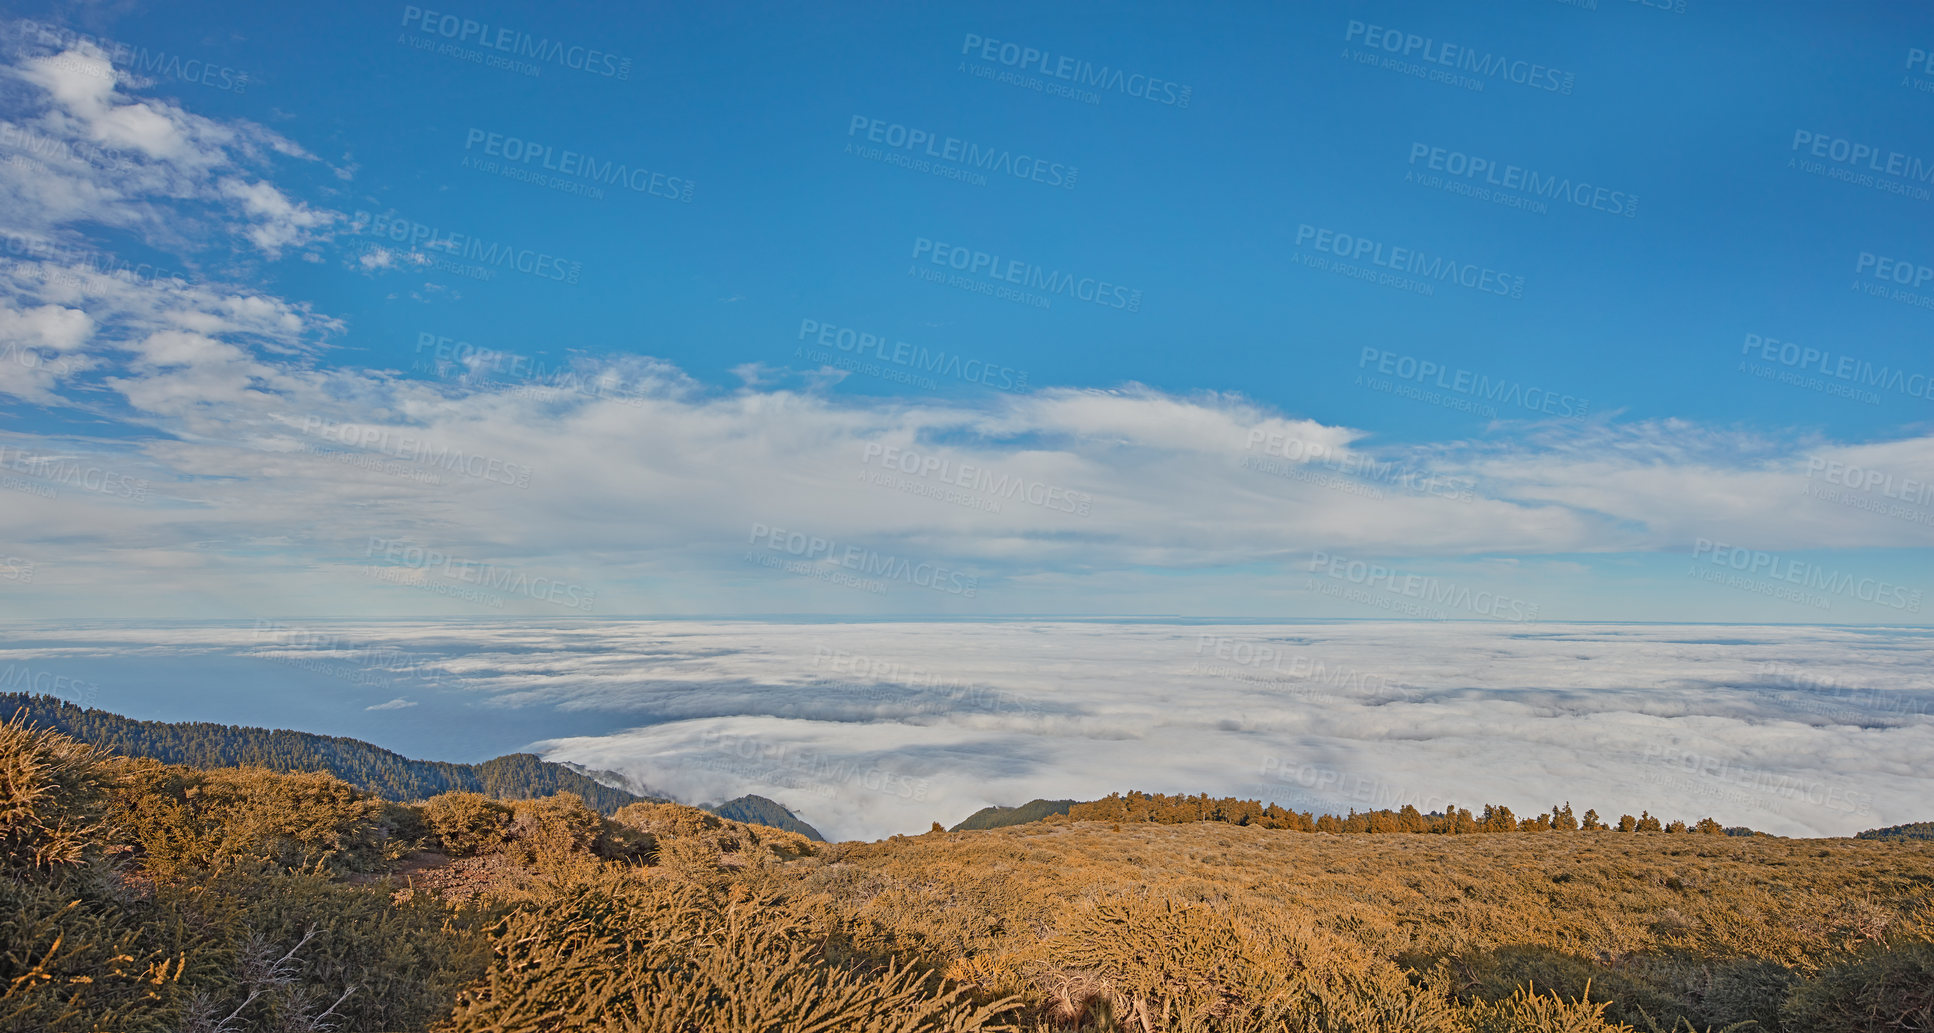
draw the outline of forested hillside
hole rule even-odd
[[[1868,830],[1857,834],[1856,838],[1870,840],[1934,840],[1934,822],[1918,822]]]
[[[1067,813],[1078,802],[1072,799],[1052,801],[1037,799],[1016,807],[992,806],[981,809],[953,827],[951,831],[970,831],[996,828],[1028,823]]]
[[[784,806],[764,797],[749,794],[706,809],[724,818],[744,823],[763,825],[797,833],[815,842],[824,842],[824,838],[814,827],[800,819]]]
[[[511,754],[477,764],[413,760],[357,739],[202,722],[175,723],[137,720],[102,710],[82,708],[50,695],[0,694],[0,718],[22,711],[28,723],[56,730],[121,755],[195,767],[257,766],[284,772],[325,771],[357,787],[394,801],[422,800],[449,791],[477,792],[497,799],[529,799],[570,791],[600,813],[612,813],[630,803],[659,800],[604,785],[581,773],[530,754]]]

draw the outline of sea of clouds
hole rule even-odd
[[[1715,819],[1784,835],[1846,835],[1875,826],[1929,819],[1934,775],[1934,631],[1835,627],[1355,622],[1226,625],[1121,622],[809,623],[668,621],[12,625],[0,642],[0,690],[47,691],[136,716],[275,724],[367,738],[410,755],[471,761],[525,745],[548,758],[622,776],[635,788],[700,803],[754,793],[782,802],[831,838],[874,838],[956,823],[980,807],[1042,797],[1088,799],[1130,789],[1258,798],[1316,811],[1502,803],[1525,815],[1568,800],[1576,810]]]

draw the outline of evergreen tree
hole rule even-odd
[[[1565,831],[1573,831],[1579,829],[1579,822],[1573,815],[1571,807],[1568,801],[1561,807],[1554,807],[1551,816],[1551,827],[1556,830]]]

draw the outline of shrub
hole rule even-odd
[[[489,951],[472,913],[451,914],[425,894],[394,902],[385,885],[349,885],[314,873],[234,873],[198,886],[162,888],[159,903],[183,914],[202,942],[194,956],[208,964],[183,985],[184,1030],[213,1030],[220,1019],[235,1013],[235,1029],[307,1029],[326,1012],[336,1025],[314,1028],[350,1030],[421,1030],[448,1016],[460,988],[483,975]]]
[[[163,881],[263,864],[288,870],[319,869],[342,873],[368,870],[381,862],[383,833],[376,820],[383,803],[327,773],[279,773],[261,768],[227,768],[202,771],[139,760],[118,762],[124,772],[115,796],[113,817],[134,836],[147,872]]]
[[[1566,1001],[1555,995],[1539,994],[1530,986],[1520,988],[1507,998],[1494,1003],[1478,1003],[1470,1009],[1471,1033],[1631,1033],[1632,1027],[1603,1019],[1607,1003],[1591,1004],[1582,997],[1574,1001]]]
[[[767,826],[746,824],[725,819],[700,809],[682,805],[641,803],[625,806],[611,818],[617,825],[652,834],[657,843],[659,864],[675,863],[686,872],[744,863],[758,864],[773,860],[791,860],[815,855],[816,845],[804,835]]]
[[[445,851],[452,856],[471,856],[499,851],[508,840],[513,816],[512,808],[478,793],[453,791],[433,797],[421,806],[424,820]]]
[[[961,1000],[966,992],[912,967],[890,964],[881,971],[862,971],[835,963],[826,950],[827,935],[774,899],[754,897],[742,887],[719,891],[609,866],[566,873],[491,928],[495,960],[483,982],[463,993],[452,1020],[455,1033],[663,1033],[702,1029],[719,1033],[965,1033],[992,1028],[988,1024],[1009,1002],[972,1007]]]
[[[180,974],[185,959],[162,953],[146,936],[150,908],[122,891],[115,873],[104,861],[115,845],[108,840],[108,792],[113,786],[113,772],[100,752],[59,733],[30,727],[18,716],[0,725],[0,869],[0,1031],[34,1033],[77,1026],[142,1031],[166,1029],[165,987]]]
[[[165,993],[179,977],[188,957],[162,952],[147,935],[146,910],[96,893],[8,879],[0,881],[0,1029],[8,1033],[33,1033],[69,1029],[110,1029],[137,1032],[172,1030]]]
[[[1080,1022],[1089,1017],[1151,1031],[1351,1030],[1366,1033],[1463,1033],[1459,1016],[1445,994],[1413,984],[1397,966],[1300,919],[1285,919],[1270,913],[1242,914],[1223,905],[1156,894],[1131,894],[1100,901],[1081,911],[1047,943],[1049,1004],[1044,1017],[1056,1022]],[[1090,991],[1085,1003],[1064,989],[1085,974]]]
[[[100,849],[106,814],[106,789],[111,779],[100,751],[56,732],[29,727],[18,714],[0,726],[0,850],[5,850],[0,862],[7,877],[47,879],[59,868],[78,865]]]
[[[1925,928],[1895,933],[1884,943],[1868,943],[1851,958],[1825,969],[1814,978],[1796,987],[1786,1000],[1783,1016],[1786,1028],[1817,1033],[1867,1033],[1873,1031],[1909,1031],[1934,1029],[1934,940]]]
[[[555,863],[571,857],[587,857],[601,838],[604,823],[600,815],[586,806],[577,794],[565,792],[540,800],[519,801],[514,805],[509,834],[519,859],[526,863]]]

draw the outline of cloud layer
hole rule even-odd
[[[537,745],[547,757],[626,775],[636,785],[698,803],[754,792],[785,803],[831,836],[869,838],[951,824],[984,805],[1142,790],[1243,796],[1321,810],[1500,802],[1529,813],[1567,800],[1611,818],[1646,809],[1670,819],[1708,816],[1785,835],[1844,835],[1880,825],[1925,819],[1934,762],[1934,638],[1928,633],[1750,626],[1356,623],[1224,626],[1116,623],[906,623],[600,622],[548,625],[481,621],[210,627],[31,627],[0,654],[4,671],[83,671],[103,657],[135,656],[157,686],[191,681],[165,673],[250,658],[251,694],[260,699],[303,698],[308,730],[342,732],[361,720],[404,722],[364,733],[405,751],[434,724],[569,729]],[[221,719],[225,713],[195,711],[193,690],[152,710]]]

